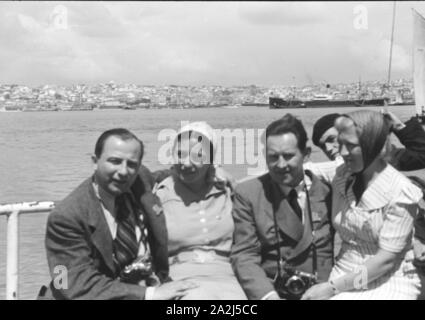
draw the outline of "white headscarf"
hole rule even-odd
[[[215,158],[217,149],[217,136],[215,132],[211,126],[207,123],[204,121],[199,121],[197,122],[192,122],[186,125],[179,130],[174,141],[174,149],[176,146],[177,138],[181,135],[186,132],[192,131],[202,135],[207,138],[212,145],[213,149],[213,153],[212,158],[214,163]]]

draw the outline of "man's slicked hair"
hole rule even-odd
[[[303,151],[306,149],[306,144],[308,139],[307,134],[303,125],[301,121],[291,114],[287,113],[286,115],[268,125],[266,129],[266,141],[269,136],[275,136],[282,135],[288,133],[292,133],[296,136],[297,140],[297,145],[300,150]]]
[[[134,134],[128,130],[124,128],[115,128],[106,131],[101,134],[96,143],[94,152],[96,157],[100,158],[102,154],[106,140],[110,137],[114,136],[124,141],[131,140],[135,140],[140,143],[141,150],[140,161],[143,157],[144,153],[144,146],[142,141]]]

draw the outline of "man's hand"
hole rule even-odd
[[[163,284],[158,287],[156,287],[153,296],[153,300],[168,300],[179,299],[186,295],[188,290],[198,287],[198,285],[192,282],[188,281],[174,281],[168,282]]]
[[[406,126],[396,115],[389,111],[385,109],[382,109],[381,111],[385,118],[387,119],[390,126],[390,130],[397,131],[398,131],[402,129]]]

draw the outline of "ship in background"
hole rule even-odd
[[[269,106],[271,109],[290,108],[314,108],[341,107],[352,107],[375,106],[384,106],[388,105],[389,99],[384,97],[383,98],[361,99],[335,99],[332,95],[326,94],[317,94],[313,96],[313,98],[304,100],[298,99],[286,99],[278,97],[269,97]]]
[[[301,93],[302,97],[298,94],[295,85],[291,87],[291,92],[286,94],[286,97],[280,97],[273,94],[273,92],[269,98],[269,105],[270,109],[290,108],[321,108],[336,107],[334,108],[349,107],[378,106],[387,106],[391,102],[389,98],[385,96],[385,85],[377,92],[370,92],[362,86],[361,79],[359,78],[358,85],[354,92],[349,90],[333,87],[329,84],[319,89],[315,88],[321,93],[313,93],[314,90],[311,86],[305,94],[306,88],[303,88]]]

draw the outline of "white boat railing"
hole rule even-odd
[[[9,204],[0,204],[0,216],[5,215],[7,218],[7,246],[6,269],[6,300],[18,300],[18,282],[19,278],[18,274],[19,258],[19,218],[20,214],[41,213],[43,212],[48,213],[54,208],[54,202],[50,201],[43,202],[29,202]]]

